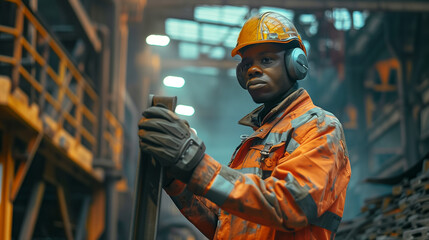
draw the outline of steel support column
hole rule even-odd
[[[91,198],[90,196],[86,196],[83,200],[82,202],[81,209],[78,220],[76,228],[75,240],[85,240],[87,236],[86,230],[85,228],[87,224],[87,220],[88,218],[91,200]]]
[[[409,83],[410,79],[407,66],[412,59],[407,51],[407,45],[410,41],[412,36],[405,34],[397,29],[402,27],[407,28],[408,22],[400,21],[388,21],[386,28],[386,43],[391,54],[399,60],[400,64],[397,84],[399,100],[400,121],[400,125],[403,151],[408,167],[413,165],[419,160],[416,128],[417,128],[416,122],[413,118],[413,107],[410,101],[410,94],[412,90]],[[402,15],[397,13],[393,14],[390,14],[387,19],[396,18],[404,20]],[[407,29],[407,32],[412,31],[412,29]],[[395,43],[393,39],[399,39]],[[408,13],[405,17],[409,17]],[[393,26],[389,25],[391,24],[396,24]],[[403,35],[405,36],[398,36]]]
[[[106,218],[105,239],[108,240],[117,240],[117,229],[118,209],[118,201],[117,192],[115,187],[116,183],[117,180],[109,176],[108,176],[106,180]]]
[[[12,157],[12,148],[13,136],[8,133],[3,133],[1,141],[2,145],[1,147],[2,151],[0,153],[0,239],[11,239],[12,224],[12,220],[13,206],[11,199],[11,189],[13,181],[14,175],[14,163]]]
[[[359,1],[351,0],[293,0],[285,1],[270,0],[262,2],[265,6],[269,6],[290,9],[313,10],[325,10],[335,8],[346,8],[350,10],[367,10],[374,11],[419,12],[429,12],[429,3],[426,1],[409,1],[399,0],[395,1],[393,0],[389,1],[385,0],[383,1],[357,0]],[[155,1],[148,1],[147,8],[180,8],[186,6],[192,6],[201,4],[207,4],[206,1],[198,0],[178,0],[174,1],[168,0],[159,0]],[[247,5],[250,6],[261,6],[261,2],[258,0],[235,0],[227,3],[228,5],[239,6]],[[224,0],[212,0],[209,4],[218,5],[226,4]]]
[[[27,209],[25,215],[23,223],[21,227],[18,239],[21,240],[31,240],[33,235],[34,230],[38,216],[40,208],[42,203],[43,197],[45,190],[45,184],[41,179],[40,181],[34,184],[33,190],[30,198],[27,205]]]

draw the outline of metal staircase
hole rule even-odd
[[[100,107],[100,97],[89,79],[78,68],[61,45],[26,4],[19,0],[0,0],[0,7],[0,19],[0,207],[0,239],[28,239],[50,237],[65,239],[99,239],[105,228],[106,202],[105,169],[93,165],[94,160],[101,157],[110,161],[113,169],[122,170],[122,150],[123,132],[121,124],[109,109]]]

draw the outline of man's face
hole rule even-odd
[[[258,44],[249,46],[242,51],[242,80],[255,103],[264,103],[266,104],[278,102],[290,88],[293,84],[286,73],[284,58],[285,51],[280,45],[267,43],[265,44]]]

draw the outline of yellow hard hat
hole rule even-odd
[[[233,57],[238,54],[241,56],[240,49],[247,46],[255,44],[266,43],[278,43],[287,44],[294,41],[298,42],[299,46],[307,55],[306,50],[301,38],[294,25],[289,19],[280,14],[273,12],[267,12],[262,14],[254,16],[248,19],[243,26],[241,30],[238,38],[236,47],[231,51],[231,56]]]

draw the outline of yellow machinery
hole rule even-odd
[[[119,170],[122,166],[121,162],[123,134],[121,125],[112,112],[105,108],[100,108],[100,97],[88,80],[71,60],[61,46],[21,0],[9,0],[5,3],[13,7],[14,25],[0,25],[0,33],[3,39],[11,39],[8,51],[0,52],[0,225],[0,239],[28,239],[48,237],[55,237],[65,239],[99,239],[105,229],[106,204],[105,169],[94,167],[97,149],[105,145],[103,157],[112,161],[112,168]],[[105,124],[99,126],[102,118]]]

